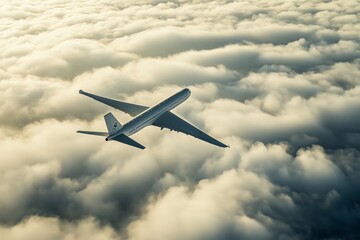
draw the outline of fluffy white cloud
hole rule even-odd
[[[101,227],[95,219],[91,218],[85,219],[75,223],[69,222],[63,222],[56,218],[52,217],[42,217],[34,216],[27,219],[23,222],[14,226],[8,227],[4,226],[0,226],[0,232],[2,236],[6,236],[8,240],[13,240],[30,239],[28,240],[43,239],[45,240],[50,239],[67,239],[71,240],[80,239],[123,239],[118,236],[114,230],[109,227]]]
[[[218,177],[212,180],[201,180],[194,190],[190,190],[184,187],[174,187],[169,189],[169,191],[147,207],[147,212],[144,217],[130,224],[129,231],[129,235],[131,239],[145,239],[149,236],[156,236],[160,239],[212,239],[245,237],[248,239],[268,239],[273,237],[275,233],[271,232],[267,225],[272,225],[274,221],[259,214],[252,216],[247,216],[247,206],[252,207],[258,206],[261,207],[261,201],[266,199],[270,201],[278,201],[285,205],[291,210],[292,204],[281,197],[274,199],[273,193],[273,186],[265,180],[252,173],[241,171],[230,170],[225,172]],[[289,230],[287,226],[283,225],[284,230]]]
[[[360,194],[355,190],[360,183],[359,154],[360,70],[359,17],[360,6],[357,1],[240,1],[177,1],[143,0],[130,2],[118,1],[6,1],[0,5],[1,26],[0,51],[0,150],[0,235],[8,239],[146,239],[150,236],[157,239],[250,239],[359,238],[358,227]],[[76,134],[77,129],[106,130],[102,116],[112,110],[77,93],[79,89],[114,98],[150,106],[184,87],[189,87],[192,92],[191,98],[174,111],[230,146],[226,149],[219,149],[185,135],[149,127],[133,137],[147,147],[143,152],[118,143]],[[114,111],[121,122],[129,121],[129,116]]]

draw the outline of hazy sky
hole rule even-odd
[[[360,5],[358,0],[312,1],[200,1],[160,1],[152,0],[130,1],[11,0],[0,3],[0,237],[7,240],[78,239],[160,239],[360,239]],[[144,151],[116,142],[105,142],[103,138],[75,134],[76,130],[106,130],[103,115],[111,110],[122,123],[130,119],[127,115],[78,94],[79,88],[97,94],[150,106],[187,86],[193,95],[174,111],[230,146],[225,150],[185,135],[150,127],[134,135],[134,139],[147,147]]]

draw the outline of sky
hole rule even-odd
[[[360,239],[360,233],[360,5],[358,0],[310,1],[303,0],[295,1],[276,0],[264,1],[185,1],[140,0],[136,1],[94,0],[79,1],[61,0],[43,1],[14,0],[1,2],[0,10],[0,236],[6,240],[79,239],[190,239]],[[192,92],[191,97],[173,111],[231,147],[223,149],[182,134],[149,126],[132,137],[147,147],[144,151],[116,142],[105,142],[103,138],[76,134],[77,130],[107,130],[102,116],[110,111],[124,124],[130,116],[78,94],[79,89],[115,99],[151,106],[187,86]]]

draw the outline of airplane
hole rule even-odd
[[[157,104],[152,107],[149,107],[107,98],[89,93],[79,89],[79,93],[89,97],[95,100],[131,115],[134,118],[122,125],[111,112],[107,113],[104,117],[108,132],[84,131],[79,130],[78,133],[101,136],[105,136],[106,141],[114,140],[141,149],[145,149],[145,147],[136,141],[129,137],[144,128],[151,125],[159,127],[162,129],[165,128],[190,135],[214,145],[225,148],[229,146],[215,139],[188,122],[170,111],[189,98],[191,92],[187,87]]]

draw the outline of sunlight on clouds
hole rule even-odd
[[[149,0],[127,1],[16,1],[3,1],[0,7],[0,89],[2,100],[0,104],[0,235],[8,239],[120,239],[177,239],[306,239],[321,238],[358,239],[359,206],[360,198],[357,188],[360,182],[359,151],[360,85],[359,4],[356,0],[342,1],[177,1]],[[78,94],[79,89],[112,98],[152,106],[185,86],[192,91],[191,97],[174,111],[218,139],[230,145],[228,149],[220,149],[192,137],[156,128],[146,128],[133,137],[147,147],[143,152],[115,142],[105,142],[103,138],[84,136],[74,133],[80,129],[106,130],[103,115],[110,111],[124,124],[131,117]]]

